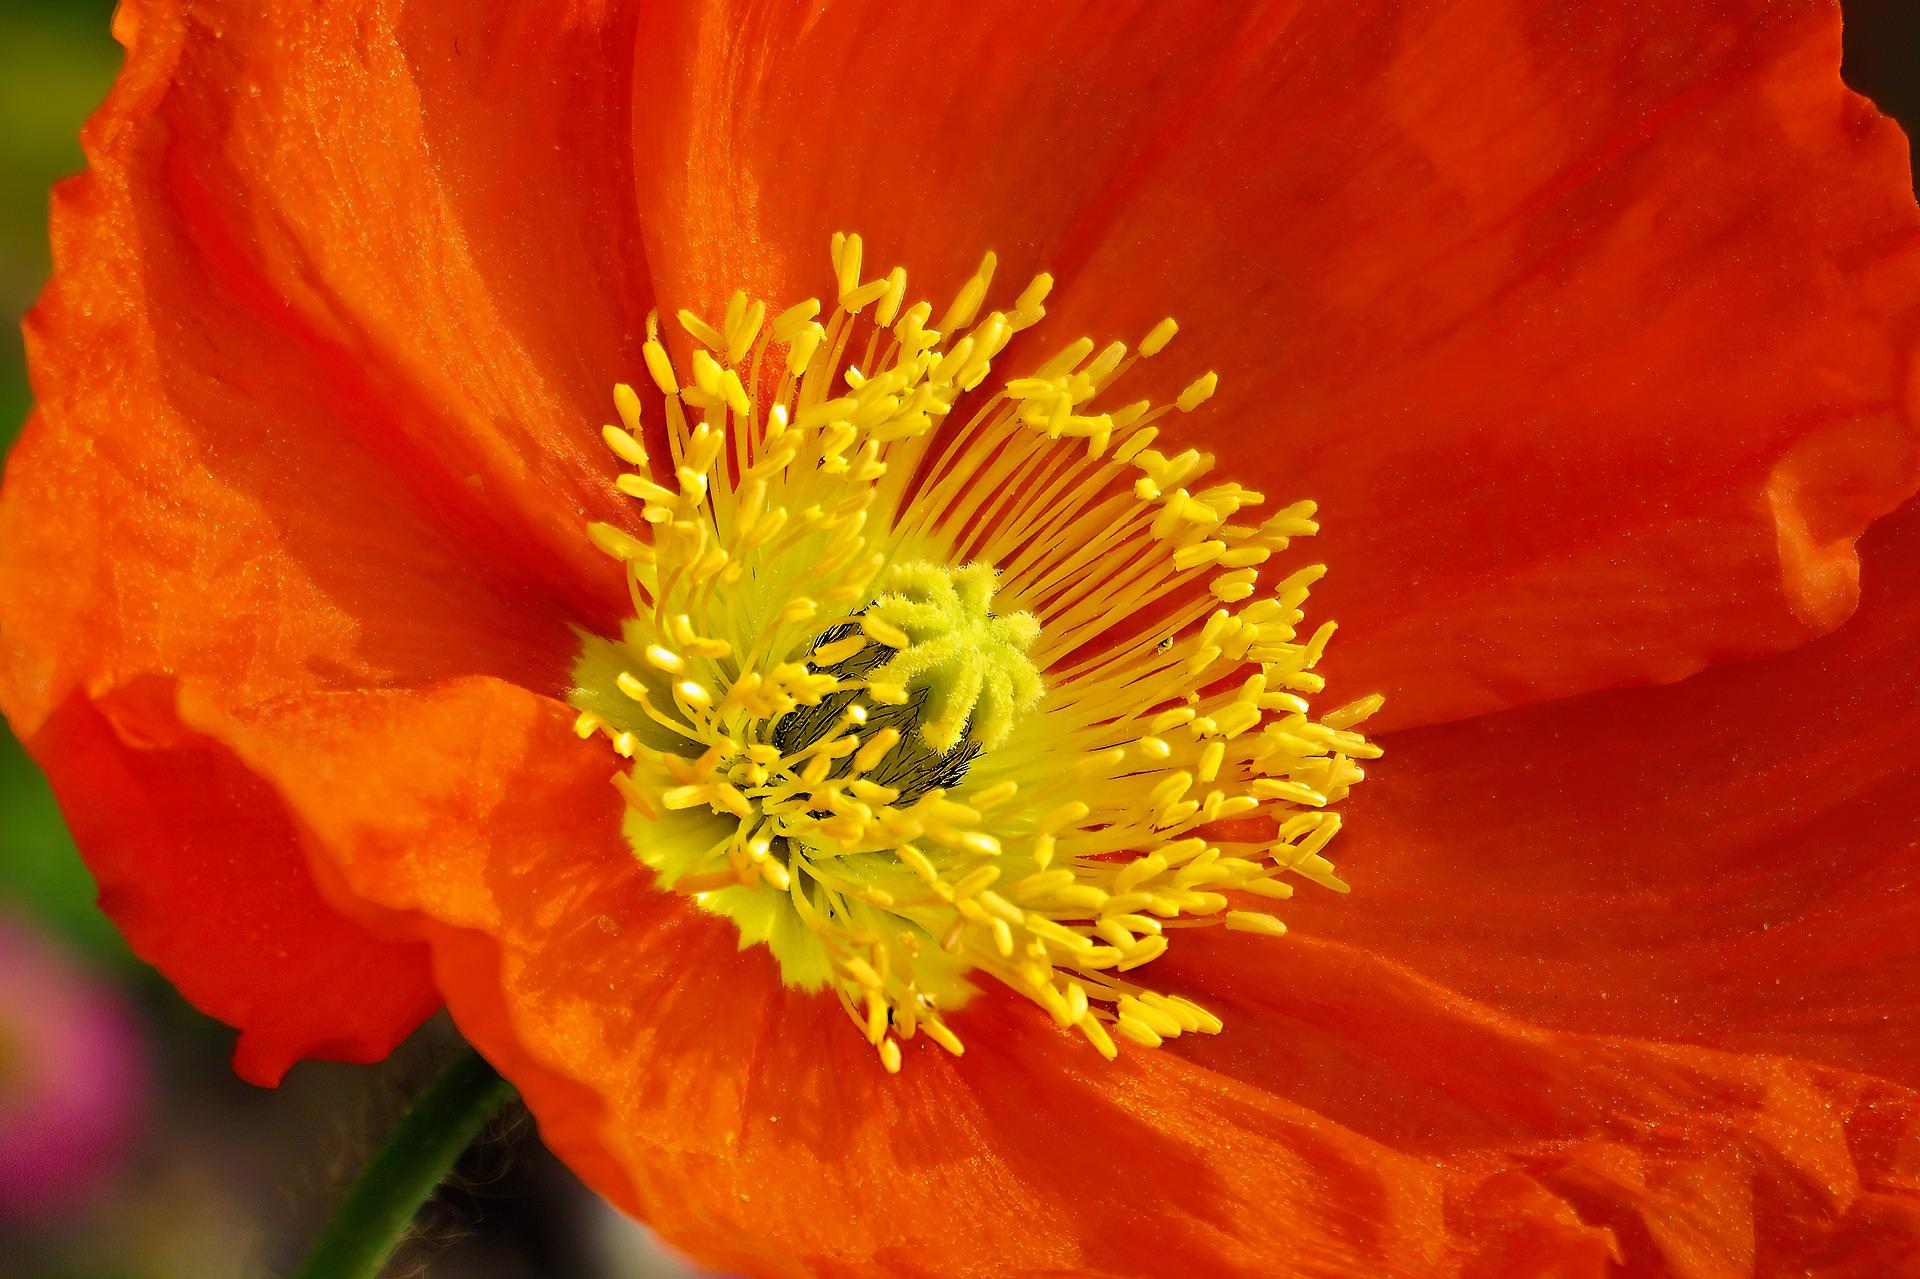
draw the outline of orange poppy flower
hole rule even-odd
[[[746,1273],[1887,1274],[1920,1265],[1918,902],[1920,506],[1861,533],[1920,488],[1920,231],[1900,132],[1841,85],[1833,4],[1312,3],[1262,6],[613,4],[263,5],[127,0],[116,21],[129,63],[87,137],[90,171],[55,197],[55,280],[27,328],[38,404],[0,499],[0,701],[52,781],[126,935],[201,1007],[240,1028],[236,1068],[268,1083],[299,1057],[377,1058],[444,1000],[582,1178],[701,1261]],[[1325,617],[1343,624],[1321,693]]]

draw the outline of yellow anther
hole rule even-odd
[[[817,668],[824,668],[837,665],[865,647],[868,641],[865,634],[855,634],[833,642],[816,647],[808,660]]]
[[[1215,373],[1210,372],[1197,379],[1181,392],[1176,402],[1178,409],[1183,412],[1191,412],[1206,400],[1212,396],[1217,386],[1217,377]]]
[[[1238,911],[1228,911],[1224,918],[1225,927],[1230,930],[1256,933],[1275,937],[1284,936],[1287,930],[1284,923],[1278,919],[1258,912]]]
[[[884,646],[895,649],[905,649],[913,642],[904,631],[878,615],[867,615],[860,618],[860,624],[867,637]]]
[[[1225,754],[1225,742],[1216,739],[1211,741],[1203,748],[1196,772],[1199,782],[1212,782],[1218,778]]]
[[[863,243],[860,235],[835,233],[832,254],[836,278],[836,297],[843,299],[858,287],[863,255]]]
[[[643,354],[648,370],[658,389],[665,395],[678,394],[679,387],[672,364],[663,346],[658,340],[648,339],[643,348]]]
[[[621,382],[614,387],[614,399],[623,429],[631,435],[636,435],[640,432],[641,405],[637,395],[631,386]],[[644,454],[642,454],[642,464],[644,464]]]
[[[1324,715],[1321,720],[1323,725],[1332,729],[1348,729],[1363,722],[1379,710],[1384,703],[1384,699],[1377,693],[1346,705]]]
[[[851,313],[857,313],[872,303],[879,300],[888,293],[891,287],[891,282],[885,278],[867,282],[843,295],[840,300],[844,309]]]
[[[936,327],[941,333],[951,333],[972,323],[990,285],[997,266],[997,255],[988,251],[976,272],[965,284]]]
[[[1051,291],[1055,280],[1050,274],[1042,273],[1035,276],[1015,302],[1013,314],[1020,322],[1020,327],[1029,327],[1045,316],[1044,301]]]
[[[886,288],[874,313],[873,320],[876,325],[886,327],[893,325],[905,298],[906,286],[906,273],[904,268],[896,266],[886,278]]]
[[[744,293],[736,291],[729,305],[724,328],[725,346],[728,363],[737,365],[742,361],[757,339],[766,315],[766,303],[759,300],[748,302]]]
[[[820,302],[816,299],[809,299],[785,310],[774,320],[772,331],[775,339],[784,342],[792,342],[820,313]]]
[[[886,726],[874,733],[855,754],[853,762],[855,771],[863,773],[874,769],[902,738],[899,730]]]
[[[726,345],[724,338],[720,332],[689,310],[682,309],[677,312],[677,319],[686,332],[705,347],[714,350],[724,350]]]
[[[825,335],[825,329],[816,322],[808,324],[791,340],[787,368],[790,376],[799,377],[805,372]]]
[[[595,546],[610,557],[625,561],[652,561],[652,549],[615,525],[597,522],[588,526],[589,538]]]
[[[858,406],[858,401],[849,395],[809,405],[801,410],[795,420],[795,426],[802,431],[817,429],[831,422],[844,421]],[[839,448],[844,449],[847,439],[843,436]],[[828,447],[827,452],[838,451]]]
[[[648,465],[648,456],[644,448],[636,438],[626,430],[615,426],[610,425],[603,427],[602,438],[612,452],[623,461],[635,467],[644,468]]]

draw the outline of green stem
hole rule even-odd
[[[374,1279],[402,1240],[415,1215],[434,1192],[457,1159],[504,1104],[514,1096],[514,1089],[478,1054],[467,1048],[422,1090],[342,1200],[298,1272],[298,1279]]]

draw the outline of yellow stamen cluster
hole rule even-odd
[[[593,526],[594,542],[625,565],[635,613],[619,638],[584,637],[574,695],[582,735],[604,734],[630,765],[614,779],[629,803],[628,836],[663,884],[735,919],[745,943],[768,943],[793,985],[831,990],[893,1070],[916,1032],[960,1053],[947,1018],[987,975],[1022,993],[1112,1056],[1115,1033],[1144,1044],[1221,1026],[1204,1008],[1134,980],[1181,928],[1212,925],[1272,936],[1285,930],[1263,905],[1290,895],[1293,876],[1345,891],[1324,853],[1340,822],[1332,810],[1379,750],[1356,731],[1377,697],[1313,718],[1307,702],[1332,623],[1301,636],[1302,607],[1319,565],[1262,584],[1271,557],[1316,528],[1310,502],[1252,520],[1262,495],[1208,478],[1208,455],[1155,449],[1160,417],[1200,406],[1215,385],[1208,373],[1167,406],[1111,402],[1111,389],[1138,359],[1159,354],[1177,330],[1164,320],[1133,349],[1080,339],[1002,386],[987,387],[992,362],[1041,317],[1051,278],[1039,275],[1008,308],[982,314],[995,270],[991,254],[945,310],[907,302],[904,270],[863,281],[859,236],[834,237],[837,306],[825,317],[812,299],[767,320],[768,307],[737,292],[718,323],[681,311],[687,354],[675,361],[651,316],[645,360],[664,412],[666,458],[650,456],[636,391],[618,386],[606,442],[627,468],[617,482],[641,507],[633,527]]]

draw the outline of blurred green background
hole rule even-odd
[[[149,1061],[151,1104],[135,1135],[133,1151],[87,1198],[50,1221],[0,1226],[0,1279],[218,1279],[287,1269],[327,1203],[419,1080],[452,1049],[447,1027],[435,1023],[379,1069],[303,1065],[277,1093],[249,1089],[224,1069],[231,1033],[197,1015],[131,955],[93,903],[93,888],[44,782],[11,736],[0,729],[0,901],[54,937],[78,971],[91,974],[132,1009]],[[49,185],[82,165],[76,130],[105,93],[119,62],[108,32],[109,0],[0,0],[0,317],[0,446],[11,442],[31,404],[16,321],[32,303],[47,272],[46,203]],[[683,1273],[552,1164],[522,1121],[477,1150],[463,1166],[461,1181],[401,1260],[402,1270],[430,1259],[435,1276],[635,1275]],[[1847,77],[1914,130],[1920,118],[1920,0],[1860,0],[1847,4]]]
[[[118,64],[118,50],[105,33],[112,5],[95,0],[0,0],[0,312],[6,319],[0,341],[0,436],[9,445],[31,406],[17,322],[43,282],[49,261],[46,237],[47,191],[54,180],[81,167],[77,127],[101,100]],[[124,951],[113,929],[93,907],[91,883],[77,858],[46,787],[10,734],[0,734],[0,895],[22,903],[77,944],[108,962],[124,962]]]

